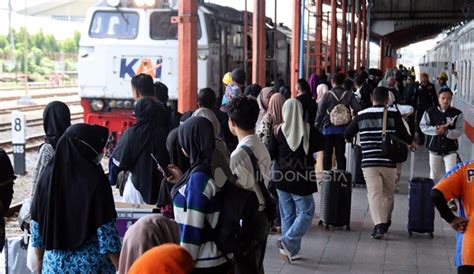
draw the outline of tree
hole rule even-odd
[[[77,49],[79,49],[79,44],[81,35],[80,32],[76,31],[75,30],[73,38],[76,45]]]
[[[77,53],[78,49],[74,40],[70,38],[66,38],[61,44],[61,51],[65,53]]]

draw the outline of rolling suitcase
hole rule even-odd
[[[432,239],[433,238],[434,226],[434,220],[435,214],[434,209],[434,205],[431,198],[431,191],[434,185],[434,181],[430,178],[414,177],[414,170],[415,152],[411,152],[410,161],[410,170],[409,193],[408,200],[409,198],[408,226],[407,224],[408,233],[411,238],[413,232],[420,233],[428,233]]]
[[[320,219],[319,226],[326,225],[327,231],[331,225],[336,227],[345,226],[348,231],[350,230],[351,199],[352,193],[352,177],[350,173],[344,170],[333,170],[329,171],[324,171],[321,183],[320,198]]]

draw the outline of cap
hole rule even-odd
[[[447,80],[448,78],[447,74],[445,72],[441,72],[437,78],[439,79],[443,79]]]
[[[227,72],[224,76],[222,80],[222,82],[226,85],[228,85],[232,83],[233,82],[232,78],[232,74],[231,72]]]

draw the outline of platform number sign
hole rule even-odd
[[[26,175],[25,162],[25,143],[26,139],[25,135],[26,129],[26,123],[25,114],[21,112],[17,111],[13,111],[11,114],[12,143],[12,145],[14,162],[14,166],[15,174],[20,175]]]

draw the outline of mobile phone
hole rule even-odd
[[[155,157],[153,153],[150,154],[152,158],[156,164],[158,169],[162,174],[163,176],[167,178],[168,177],[172,176],[172,175],[167,168],[163,168],[163,167],[159,162],[157,158]]]

